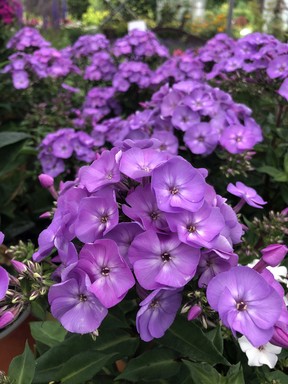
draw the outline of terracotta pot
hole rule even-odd
[[[25,347],[25,343],[28,338],[28,340],[31,348],[33,348],[34,342],[31,335],[30,331],[29,322],[34,319],[29,315],[30,311],[29,308],[20,315],[18,319],[9,326],[0,332],[0,371],[8,372],[9,365],[12,359],[16,356],[23,353]]]

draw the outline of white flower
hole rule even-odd
[[[248,359],[248,366],[262,366],[263,364],[268,365],[271,369],[274,368],[278,360],[277,355],[281,353],[282,348],[274,345],[268,342],[268,343],[258,348],[254,347],[248,340],[244,335],[238,339],[239,344],[242,351],[245,352]]]

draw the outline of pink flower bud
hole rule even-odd
[[[11,322],[14,320],[14,316],[12,312],[8,311],[7,312],[1,313],[0,320],[0,329],[5,327]]]
[[[272,244],[261,250],[262,256],[262,258],[267,265],[274,267],[278,265],[284,258],[288,250],[286,246],[282,244]]]
[[[16,260],[11,260],[11,263],[15,270],[19,273],[21,273],[26,272],[27,268],[27,266],[23,263]]]
[[[202,312],[202,308],[200,306],[196,305],[195,305],[191,307],[188,313],[188,317],[187,315],[188,321],[189,321],[193,320],[198,317],[201,313]]]
[[[270,339],[270,343],[284,348],[288,348],[288,333],[284,330],[281,328],[277,326],[274,327],[274,331],[271,341]]]
[[[42,187],[47,189],[53,186],[54,185],[54,181],[53,177],[52,177],[48,175],[43,173],[38,176],[39,181]]]
[[[51,213],[48,211],[44,213],[39,216],[40,219],[44,219],[49,218],[51,217]]]

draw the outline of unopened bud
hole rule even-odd
[[[37,291],[35,291],[30,295],[29,300],[32,301],[38,298],[39,296],[39,292]]]
[[[42,187],[47,189],[53,186],[54,184],[54,178],[47,174],[45,174],[43,173],[38,176],[39,181]]]
[[[20,273],[23,273],[27,271],[27,266],[23,263],[16,260],[11,260],[11,263],[15,270]]]
[[[189,321],[193,320],[198,317],[201,313],[202,312],[202,308],[200,306],[196,305],[195,305],[189,310],[188,315],[187,317]]]
[[[282,244],[272,244],[261,250],[262,256],[262,258],[267,265],[274,267],[281,263],[281,262],[284,258],[285,257],[288,250],[286,246]]]

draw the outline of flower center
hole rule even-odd
[[[108,180],[111,180],[113,176],[113,174],[111,172],[107,174],[106,177]]]
[[[156,300],[154,300],[150,303],[149,308],[150,308],[154,309],[158,307],[159,307],[159,302]]]
[[[154,211],[150,213],[150,216],[153,221],[156,221],[159,217],[159,213],[156,211]]]
[[[170,188],[169,190],[172,195],[174,195],[178,194],[179,190],[178,188],[174,186],[175,187]]]
[[[105,224],[106,223],[108,222],[108,216],[102,216],[101,219],[101,223]]]
[[[110,272],[110,269],[107,267],[103,267],[101,270],[101,274],[104,276],[108,276]]]
[[[169,253],[168,252],[164,252],[161,256],[161,258],[163,262],[167,262],[167,261],[171,260],[171,257]]]
[[[82,302],[88,301],[87,300],[87,296],[83,294],[80,294],[78,297],[78,299]]]
[[[242,311],[246,310],[247,308],[247,304],[246,304],[242,301],[236,304],[238,305],[236,306],[237,310]]]
[[[260,351],[264,350],[264,346],[262,345],[258,347],[259,352]]]
[[[195,225],[189,225],[188,224],[187,229],[189,233],[193,233],[197,230],[196,229]]]
[[[201,134],[198,138],[199,143],[200,142],[204,142],[204,138]]]
[[[236,142],[241,142],[242,141],[242,137],[241,136],[237,136],[236,138]]]

